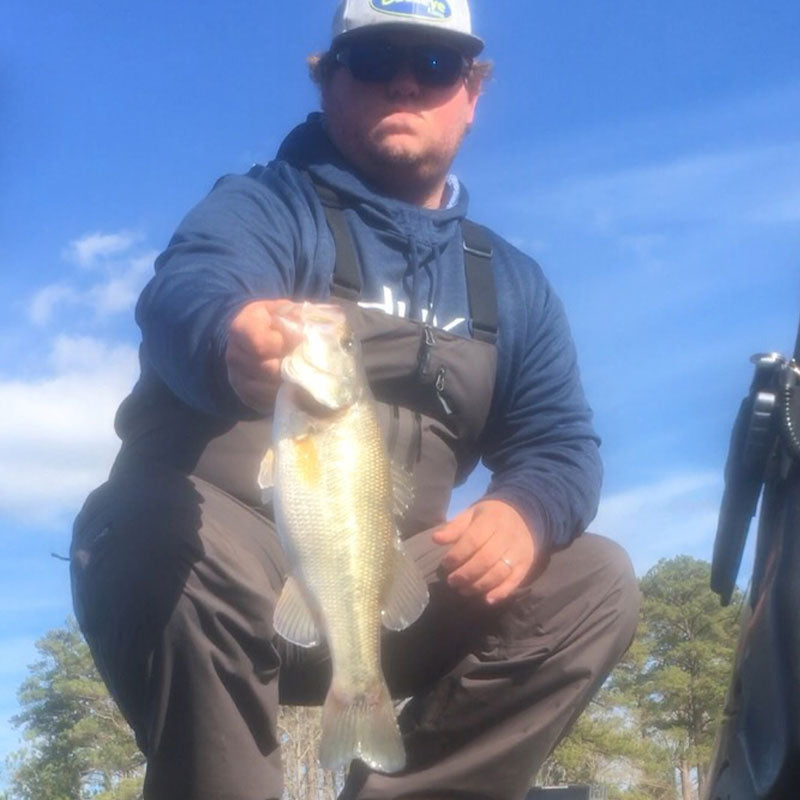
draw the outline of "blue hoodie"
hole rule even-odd
[[[433,324],[459,335],[471,336],[460,224],[468,205],[467,191],[456,183],[454,201],[445,209],[428,210],[379,194],[354,173],[328,139],[321,116],[313,115],[288,136],[274,161],[243,176],[225,176],[185,218],[155,265],[156,273],[139,298],[135,316],[143,332],[142,375],[134,393],[147,390],[148,382],[160,379],[184,402],[206,413],[227,418],[253,417],[228,384],[224,359],[229,324],[240,308],[255,298],[288,298],[318,301],[328,298],[335,259],[334,243],[319,200],[308,174],[336,191],[344,203],[363,271],[362,303]],[[499,323],[496,383],[480,456],[492,475],[488,496],[508,501],[521,513],[542,546],[563,546],[585,529],[596,512],[602,470],[590,413],[580,384],[574,348],[562,306],[536,262],[491,233]]]

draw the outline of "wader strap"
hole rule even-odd
[[[322,204],[326,219],[334,239],[335,249],[335,262],[332,292],[337,297],[356,302],[361,298],[362,282],[359,258],[344,213],[344,209],[336,192],[323,185],[313,182]]]
[[[474,338],[492,344],[496,343],[498,326],[496,293],[492,265],[492,246],[486,229],[466,219],[461,222],[467,290]],[[344,212],[344,208],[336,192],[312,179],[321,202],[335,245],[335,261],[332,291],[334,296],[353,301],[359,301],[363,284],[359,257]]]
[[[485,228],[465,219],[461,222],[467,287],[474,338],[492,344],[496,343],[498,326],[496,293],[492,265],[492,246]]]

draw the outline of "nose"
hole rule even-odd
[[[387,89],[390,97],[395,98],[410,98],[418,96],[421,91],[420,86],[416,77],[407,63],[402,66],[394,77],[388,82]]]

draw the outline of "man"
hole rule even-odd
[[[275,636],[271,617],[287,571],[267,506],[262,506],[257,484],[258,463],[269,444],[270,415],[279,380],[279,363],[295,343],[275,318],[299,301],[337,301],[344,307],[362,342],[366,366],[391,456],[414,472],[414,501],[400,524],[407,548],[428,580],[431,600],[420,621],[384,639],[384,671],[395,697],[411,697],[400,717],[409,763],[400,774],[379,775],[354,762],[344,798],[522,798],[537,768],[590,699],[630,642],[636,623],[638,596],[629,560],[613,542],[583,532],[595,512],[602,470],[563,310],[536,264],[498,237],[465,221],[467,191],[448,169],[475,115],[484,67],[474,61],[484,44],[472,32],[467,0],[430,3],[342,0],[335,17],[331,50],[313,64],[324,110],[290,133],[272,164],[222,179],[180,225],[136,307],[142,334],[142,376],[116,418],[123,446],[108,482],[93,493],[75,523],[72,564],[76,611],[99,668],[149,759],[144,797],[160,800],[257,800],[280,797],[282,784],[275,721],[278,702],[321,702],[331,670],[324,646],[301,652]],[[493,473],[486,496],[447,523],[445,516],[452,487],[467,476],[480,457]]]

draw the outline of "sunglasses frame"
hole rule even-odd
[[[371,38],[342,43],[333,54],[334,62],[349,69],[354,78],[360,82],[377,84],[389,82],[395,78],[402,68],[408,68],[421,87],[444,89],[451,88],[468,75],[474,60],[467,56],[456,47],[443,43],[425,42],[409,45],[401,45],[383,38]],[[426,72],[424,54],[426,50],[430,52],[446,51],[449,58],[452,54],[458,57],[459,69],[451,75],[446,73],[447,81],[437,81],[435,69],[429,68]],[[364,71],[357,66],[354,71],[353,63],[358,64],[358,59],[353,60],[353,51],[359,48],[372,49],[375,54],[382,49],[388,54],[382,64],[377,57],[372,65],[373,72]]]

